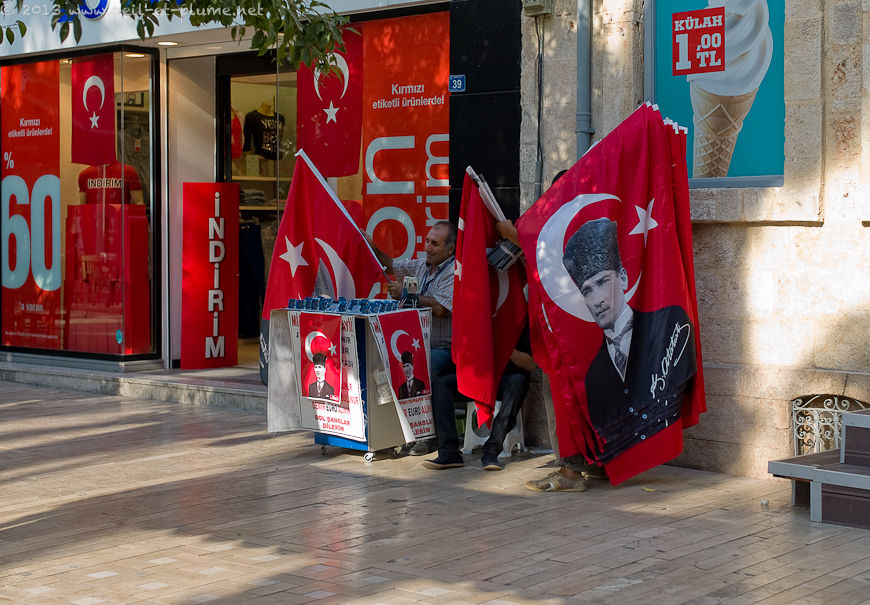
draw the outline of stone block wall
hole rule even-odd
[[[831,393],[870,401],[870,41],[870,0],[798,0],[786,2],[785,37],[785,162],[782,188],[692,189],[695,263],[708,408],[699,425],[686,432],[686,449],[677,464],[764,478],[767,460],[792,454],[789,406],[791,398],[814,393]],[[643,2],[639,0],[596,0],[593,4],[592,96],[594,141],[605,135],[643,101]],[[540,19],[545,35],[543,129],[544,191],[554,173],[576,161],[573,127],[576,89],[576,0],[557,0],[556,16]],[[521,178],[523,210],[533,204],[536,121],[536,52],[534,19],[524,18]]]

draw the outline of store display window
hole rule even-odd
[[[270,60],[243,60],[232,57],[219,66],[219,99],[223,109],[224,139],[221,143],[224,180],[240,184],[239,243],[239,358],[241,362],[257,358],[259,348],[260,320],[269,270],[281,216],[284,211],[295,160],[296,144],[296,73]]]
[[[153,55],[135,52],[107,52],[0,66],[0,118],[2,122],[2,148],[0,214],[0,265],[2,269],[2,307],[0,314],[0,344],[5,347],[74,352],[108,357],[147,354],[155,352],[154,257],[154,158]]]

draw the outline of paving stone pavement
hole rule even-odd
[[[807,510],[791,508],[787,481],[761,481],[666,466],[657,468],[616,487],[595,481],[586,493],[544,494],[527,491],[522,484],[549,472],[551,456],[514,458],[502,472],[483,472],[477,455],[466,456],[466,468],[432,472],[420,466],[421,458],[381,456],[367,464],[360,453],[329,447],[324,457],[309,432],[268,435],[264,415],[46,389],[0,381],[0,602],[85,605],[132,603],[184,604],[291,603],[593,603],[870,603],[870,535],[868,531],[810,523]]]

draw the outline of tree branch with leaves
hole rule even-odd
[[[343,50],[342,28],[348,21],[347,17],[339,15],[325,3],[318,0],[184,0],[183,4],[175,0],[121,0],[121,10],[124,16],[135,21],[138,37],[143,40],[156,35],[160,17],[164,16],[169,20],[187,18],[193,26],[220,24],[229,29],[232,39],[242,42],[249,31],[253,31],[249,47],[261,55],[274,50],[278,62],[297,66],[301,63],[319,67],[325,71],[332,71],[331,53],[338,49]],[[51,21],[52,29],[58,32],[60,41],[65,41],[71,33],[76,43],[81,42],[84,13],[88,9],[84,2],[73,0],[50,0],[52,8]],[[0,0],[0,9],[8,22],[0,25],[0,46],[4,43],[12,44],[16,38],[25,36],[27,32],[25,25],[20,19],[12,23],[13,10],[20,15],[27,0]]]

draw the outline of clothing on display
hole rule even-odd
[[[235,159],[242,156],[244,138],[243,129],[244,116],[236,109],[232,107],[231,134],[231,158]]]
[[[247,113],[244,118],[244,151],[251,151],[266,159],[281,159],[280,144],[285,123],[284,115],[271,113],[271,107],[269,107],[268,112],[264,112],[268,105],[264,104],[258,109]]]
[[[90,166],[81,171],[78,177],[79,191],[85,194],[85,203],[97,203],[118,204],[131,202],[131,192],[143,190],[138,173],[132,166],[116,161],[109,164],[97,166]]]
[[[267,196],[263,190],[252,188],[248,188],[240,190],[240,206],[256,206],[265,205],[267,202]]]

